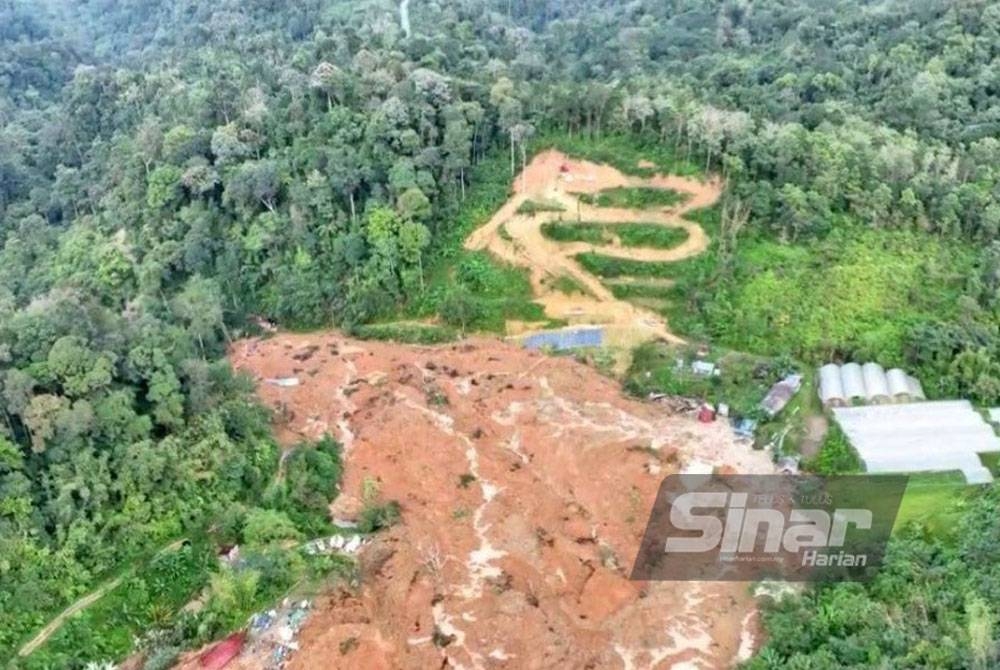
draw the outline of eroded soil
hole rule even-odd
[[[766,456],[735,444],[729,427],[672,415],[662,407],[625,398],[616,383],[567,358],[549,357],[497,341],[479,340],[433,348],[353,341],[336,333],[279,336],[235,344],[232,363],[260,380],[298,376],[302,385],[290,389],[260,383],[261,399],[283,411],[277,434],[286,445],[329,432],[345,445],[344,489],[331,513],[343,519],[357,514],[363,481],[376,479],[383,497],[402,504],[402,523],[383,534],[361,553],[362,587],[321,598],[303,630],[290,668],[726,668],[752,651],[757,627],[755,608],[745,583],[639,583],[627,579],[658,485],[664,477],[694,460],[745,473],[772,471]]]

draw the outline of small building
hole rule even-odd
[[[802,383],[802,376],[797,374],[791,374],[775,384],[771,388],[761,403],[761,407],[768,415],[773,417],[781,411],[786,406],[801,387]]]
[[[710,362],[698,360],[691,363],[691,369],[696,375],[705,376],[719,376],[719,370],[716,365]]]

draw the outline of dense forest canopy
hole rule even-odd
[[[955,318],[907,323],[901,361],[937,381],[930,391],[1000,402],[1000,5],[987,1],[637,0],[468,0],[411,2],[412,36],[404,35],[394,2],[85,0],[78,2],[2,0],[0,7],[0,462],[0,649],[10,650],[56,610],[128,561],[263,491],[275,457],[264,417],[222,359],[229,336],[259,315],[287,327],[358,326],[424,299],[426,267],[451,252],[445,242],[478,165],[486,155],[531,150],[533,138],[550,132],[591,137],[627,132],[666,146],[727,179],[727,198],[750,208],[749,234],[784,244],[827,237],[837,227],[895,230],[954,241],[970,249]],[[844,356],[869,353],[862,342],[823,344]],[[740,270],[735,256],[712,270],[711,282]],[[714,306],[695,295],[688,309],[712,317]]]

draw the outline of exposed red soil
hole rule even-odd
[[[625,398],[615,382],[568,358],[549,357],[497,341],[479,340],[435,348],[353,341],[331,332],[238,342],[231,353],[234,365],[261,380],[298,375],[302,385],[285,389],[261,382],[258,392],[267,403],[285,408],[277,433],[286,445],[330,432],[345,445],[344,492],[332,507],[336,517],[354,514],[365,478],[377,479],[383,497],[402,504],[402,522],[362,551],[362,589],[321,598],[300,636],[301,650],[292,657],[290,668],[726,668],[748,651],[757,622],[746,583],[638,583],[627,578],[661,479],[693,459],[746,473],[771,471],[766,457],[736,445],[728,428],[671,415],[661,407]]]

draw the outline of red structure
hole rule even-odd
[[[200,661],[201,667],[210,670],[221,670],[231,661],[240,654],[247,638],[244,632],[233,634],[206,651],[200,657]]]
[[[699,409],[698,420],[703,423],[710,423],[715,421],[716,417],[716,412],[711,406],[706,404]]]

